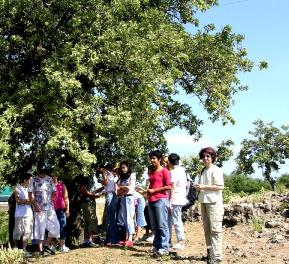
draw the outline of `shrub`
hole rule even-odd
[[[0,209],[0,246],[8,241],[8,216],[7,212],[2,209]]]
[[[263,228],[265,222],[264,219],[257,217],[254,216],[252,219],[252,221],[253,229],[258,232],[261,232]]]
[[[276,185],[281,184],[283,184],[288,190],[289,188],[289,174],[282,174],[284,175],[280,175],[282,176],[278,178],[277,181]]]
[[[0,250],[0,263],[3,264],[19,263],[23,263],[25,259],[24,257],[23,250],[16,249],[12,249],[10,248],[6,249],[2,247]]]
[[[225,176],[225,186],[229,188],[233,193],[238,193],[242,195],[240,196],[243,196],[257,192],[259,192],[262,188],[268,190],[270,190],[270,184],[266,181],[259,179],[255,179],[245,175],[228,175],[230,176]]]

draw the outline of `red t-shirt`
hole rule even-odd
[[[171,179],[170,172],[165,168],[164,167],[161,171],[153,172],[155,171],[150,172],[149,175],[149,180],[150,184],[149,185],[149,189],[153,189],[160,188],[166,186],[170,186],[171,184]],[[158,192],[154,194],[148,195],[148,200],[149,202],[153,202],[158,200],[162,198],[168,198],[168,195],[167,191],[161,191],[163,192]]]

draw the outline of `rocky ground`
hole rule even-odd
[[[260,201],[256,202],[249,200],[243,200],[232,203],[226,207],[224,222],[226,226],[224,226],[224,263],[289,263],[289,219],[287,220],[289,213],[287,207],[289,195],[281,195],[271,194]],[[41,258],[31,259],[30,261],[48,264],[51,263],[109,263],[157,263],[161,262],[182,263],[207,263],[202,258],[205,254],[206,250],[202,225],[197,208],[191,212],[195,219],[193,222],[186,221],[185,226],[187,242],[185,249],[177,252],[173,252],[170,256],[159,259],[153,258],[150,253],[151,245],[148,243],[143,243],[132,248],[115,247],[109,248],[103,247],[90,249],[82,248],[72,250],[68,253],[58,254]]]

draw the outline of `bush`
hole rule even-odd
[[[25,260],[23,252],[23,250],[16,249],[12,249],[10,248],[6,249],[2,247],[0,250],[0,263],[3,264],[19,263],[23,263]]]
[[[241,196],[243,196],[257,192],[260,192],[262,189],[269,190],[271,189],[270,184],[266,181],[259,179],[255,179],[245,175],[228,175],[230,176],[225,176],[225,186],[229,188],[231,192],[241,194]]]
[[[261,232],[263,228],[265,222],[264,219],[260,218],[254,216],[252,219],[252,221],[253,229],[258,232]]]
[[[8,239],[8,216],[7,212],[2,209],[0,209],[0,245],[7,243]]]
[[[278,178],[277,181],[276,185],[282,184],[283,185],[288,189],[289,189],[289,174],[282,174],[284,175],[280,175],[282,176]]]

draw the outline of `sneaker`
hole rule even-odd
[[[60,248],[60,252],[61,252],[65,253],[70,251],[70,249],[64,245],[62,246],[64,247]]]
[[[175,244],[174,244],[172,248],[175,249],[184,249],[185,245],[183,244],[185,243],[179,242]]]
[[[117,245],[124,246],[126,241],[119,241],[117,244]]]
[[[43,257],[45,254],[44,250],[43,250],[38,253],[40,257],[41,255]]]
[[[168,256],[169,254],[169,252],[168,251],[163,249],[159,249],[157,252],[158,255],[161,256]]]
[[[24,253],[24,257],[27,258],[32,257],[32,254],[25,250],[22,252]]]
[[[126,242],[125,240],[124,246],[129,247],[133,247],[134,246],[132,241],[128,240]]]
[[[145,241],[148,242],[153,242],[154,240],[154,235],[149,236],[148,239],[147,237]]]
[[[54,249],[48,246],[43,246],[43,251],[44,251],[49,254],[55,255],[55,251],[53,250]]]
[[[151,252],[153,253],[155,253],[159,250],[157,248],[153,247],[152,246]]]
[[[95,242],[89,241],[84,243],[83,244],[84,247],[93,248],[98,248],[99,246],[100,245],[93,243]]]
[[[143,242],[141,240],[137,239],[138,240],[134,240],[133,243],[137,245],[141,244]]]

